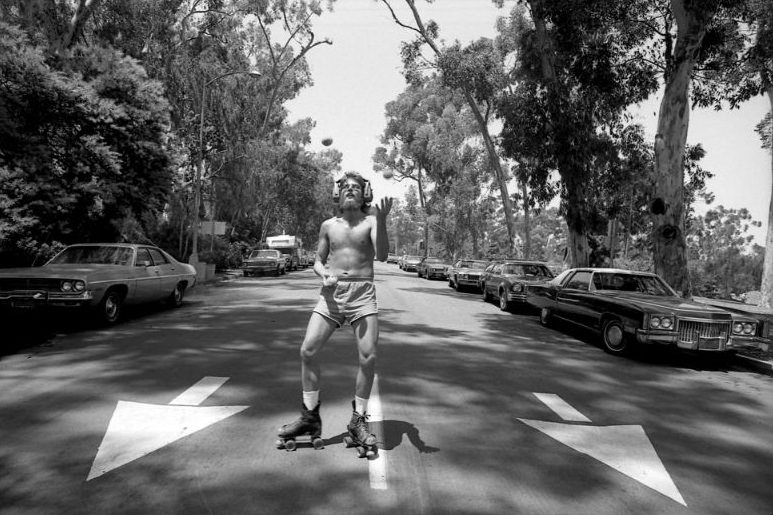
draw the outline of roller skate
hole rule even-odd
[[[353,410],[352,417],[347,427],[348,435],[343,437],[346,447],[355,447],[360,458],[364,457],[371,458],[377,454],[377,439],[376,435],[369,432],[369,428],[367,420],[368,416],[367,413],[359,414],[354,408],[354,402],[352,402]]]
[[[322,425],[319,413],[320,403],[312,410],[308,410],[303,404],[300,418],[290,424],[286,424],[280,427],[278,431],[278,439],[276,442],[277,449],[285,449],[288,451],[295,451],[297,447],[296,440],[300,437],[308,438],[314,448],[319,450],[324,448],[324,442],[321,436],[321,431]]]

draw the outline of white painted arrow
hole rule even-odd
[[[249,406],[197,406],[229,379],[227,378],[205,377],[167,405],[160,405],[123,401],[118,402],[94,461],[86,481],[96,478],[114,469],[126,464],[244,410]]]
[[[685,506],[685,502],[664,466],[642,426],[634,425],[602,426],[592,426],[541,421],[518,418],[520,421],[573,449],[593,458]],[[551,394],[534,394],[565,420],[578,420],[591,422],[558,396]]]

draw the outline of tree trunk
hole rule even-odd
[[[530,216],[530,210],[528,198],[528,188],[525,180],[521,182],[521,191],[523,200],[524,220],[524,240],[523,259],[531,259],[531,239]]]
[[[765,248],[765,254],[761,286],[761,296],[759,306],[773,309],[773,188],[771,188],[771,198],[769,206],[767,234]],[[773,83],[767,87],[767,94],[773,112]],[[773,175],[773,118],[771,121],[771,171]]]
[[[685,0],[671,0],[672,8],[678,28],[678,34],[673,56],[666,56],[668,62],[664,95],[660,106],[657,133],[655,137],[655,181],[651,206],[653,217],[653,235],[655,272],[686,298],[692,296],[687,266],[684,215],[684,166],[683,159],[689,123],[689,91],[690,79],[697,53],[708,23],[714,14],[715,2],[693,3],[685,10]]]
[[[613,218],[608,221],[607,247],[609,251],[610,266],[614,266],[615,259],[617,250],[618,222],[618,218]]]
[[[589,267],[589,260],[590,250],[588,242],[587,228],[586,224],[587,214],[584,208],[586,195],[584,182],[575,174],[562,176],[567,192],[565,207],[568,232],[568,240],[567,245],[571,262],[571,267]]]

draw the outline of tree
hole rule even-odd
[[[493,51],[493,46],[487,40],[481,40],[462,50],[458,44],[444,50],[438,43],[439,27],[434,21],[424,22],[413,0],[404,0],[413,15],[415,27],[400,20],[388,0],[381,0],[389,10],[396,24],[417,34],[417,40],[403,45],[402,51],[406,74],[409,83],[418,79],[421,75],[419,70],[428,62],[421,55],[421,46],[428,45],[436,57],[436,62],[430,66],[440,71],[444,85],[458,89],[462,94],[473,116],[487,152],[489,166],[495,177],[500,191],[504,212],[510,250],[514,249],[516,240],[512,202],[508,189],[508,175],[503,168],[494,141],[489,132],[489,116],[493,110],[494,93],[498,86],[497,78],[500,74],[501,60]]]
[[[552,171],[556,170],[560,177],[561,208],[569,228],[569,251],[573,266],[588,265],[590,253],[589,238],[599,210],[588,199],[594,196],[592,183],[599,170],[614,166],[616,158],[615,134],[624,129],[625,108],[642,100],[656,88],[654,73],[650,66],[634,57],[637,47],[649,36],[647,31],[630,22],[642,9],[642,2],[585,2],[554,0],[531,0],[526,2],[529,14],[519,7],[513,10],[509,22],[499,25],[503,40],[519,61],[509,90],[502,98],[497,110],[504,121],[502,140],[506,155],[520,162],[528,163],[534,185],[550,191],[546,185]]]

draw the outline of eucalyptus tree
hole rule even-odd
[[[419,80],[427,66],[440,72],[444,85],[457,89],[463,96],[473,116],[487,153],[489,166],[498,184],[504,211],[510,251],[514,250],[516,241],[512,200],[508,190],[509,177],[502,165],[495,141],[491,135],[489,129],[495,99],[493,95],[503,84],[501,56],[497,55],[489,41],[482,39],[463,49],[458,43],[448,48],[443,47],[439,41],[439,27],[436,22],[423,20],[414,0],[404,0],[412,14],[413,24],[405,22],[399,18],[392,5],[393,0],[380,0],[387,8],[396,24],[414,33],[417,37],[413,42],[403,44],[402,53],[406,77],[409,82]],[[434,60],[426,59],[421,52],[423,45],[428,46],[435,56]]]
[[[594,179],[600,170],[615,169],[618,150],[615,134],[625,130],[625,108],[646,98],[657,86],[651,66],[633,57],[641,43],[647,39],[649,32],[636,25],[630,26],[631,19],[645,8],[643,2],[539,0],[529,0],[514,8],[508,21],[499,24],[504,44],[510,47],[517,60],[517,68],[511,79],[510,89],[502,97],[498,109],[504,123],[502,134],[503,146],[508,156],[531,166],[530,174],[536,184],[545,183],[553,169],[560,175],[561,210],[567,222],[570,235],[568,245],[573,266],[587,265],[590,252],[588,237],[599,210],[588,199],[594,196]]]

